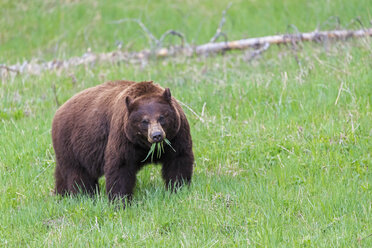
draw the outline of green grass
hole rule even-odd
[[[0,84],[0,247],[118,247],[122,246],[143,247],[372,247],[372,175],[371,171],[372,151],[372,45],[371,38],[351,41],[322,44],[303,44],[297,52],[289,47],[272,47],[260,58],[249,62],[245,61],[244,53],[238,52],[204,58],[182,58],[154,61],[145,66],[121,64],[117,65],[102,64],[91,67],[78,67],[62,72],[46,72],[40,75],[2,76]],[[176,194],[167,192],[161,179],[160,166],[148,166],[140,172],[132,204],[124,210],[109,204],[104,189],[98,197],[63,198],[52,194],[54,185],[53,174],[55,163],[50,133],[52,119],[57,107],[53,88],[55,84],[58,101],[63,103],[74,94],[86,88],[112,79],[151,80],[171,89],[171,94],[194,110],[203,120],[184,107],[191,126],[196,164],[192,185]],[[119,1],[107,3],[92,1],[92,8],[85,8],[90,1],[64,1],[60,6],[54,1],[32,2],[0,1],[0,60],[8,63],[31,57],[52,58],[82,54],[87,46],[81,32],[88,25],[89,40],[95,50],[111,50],[118,36],[126,42],[133,41],[137,50],[147,46],[147,42],[137,26],[128,24],[127,30],[107,25],[104,21],[130,17],[141,17],[157,36],[170,27],[181,30],[197,43],[207,41],[213,34],[227,2],[213,2],[182,1],[179,5],[169,1],[159,7],[149,1],[142,7],[133,0],[124,6]],[[311,30],[331,16],[338,15],[345,22],[357,16],[369,21],[372,4],[368,1],[286,1],[282,4],[272,1],[235,2],[229,11],[226,27],[231,38],[272,34],[284,32],[288,24],[293,23],[302,30]],[[90,19],[100,13],[102,20],[95,23]],[[55,53],[48,50],[58,43],[62,44]],[[103,178],[100,182],[102,190],[105,182]],[[295,53],[300,63],[295,62]]]

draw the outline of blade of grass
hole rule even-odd
[[[153,160],[153,154],[155,150],[156,143],[153,143],[151,146],[149,151],[145,159],[140,162],[142,162],[146,161],[150,155],[151,154],[152,154],[151,159],[152,162]]]
[[[160,158],[161,156],[162,151],[161,150],[161,143],[163,142],[159,142],[158,144],[157,142],[157,158]]]
[[[170,146],[175,153],[177,151],[172,147],[171,142],[167,139],[165,138],[164,140],[168,146]]]

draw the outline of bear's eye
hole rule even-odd
[[[159,116],[158,121],[160,124],[164,124],[165,123],[165,119],[164,116]]]
[[[146,125],[146,127],[149,123],[150,122],[146,119],[142,120],[141,123],[142,125]]]

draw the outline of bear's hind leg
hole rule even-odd
[[[54,175],[55,177],[55,192],[56,194],[65,195],[68,191],[68,189],[65,178],[64,177],[62,172],[61,171],[60,167],[57,162],[57,164]]]
[[[98,177],[93,177],[82,167],[75,161],[70,161],[72,160],[66,161],[57,158],[57,165],[55,171],[55,192],[62,195],[69,194],[76,194],[80,192],[85,193],[92,195],[98,191]]]
[[[68,192],[71,194],[76,194],[80,192],[92,195],[98,191],[98,179],[91,176],[89,174],[84,168],[80,167],[76,168],[73,168],[75,169],[69,171],[69,176],[68,174],[67,182]]]

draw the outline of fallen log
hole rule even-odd
[[[42,71],[64,69],[81,65],[93,65],[100,62],[117,63],[117,62],[142,63],[152,58],[159,58],[179,56],[198,56],[233,50],[242,50],[250,48],[266,50],[270,44],[283,44],[303,42],[320,42],[330,40],[345,40],[349,38],[359,38],[372,36],[372,28],[367,29],[351,30],[316,31],[307,33],[287,34],[244,39],[234,41],[216,42],[211,42],[197,46],[184,45],[180,46],[174,46],[166,48],[160,48],[152,50],[147,49],[139,52],[116,51],[107,53],[94,53],[90,51],[79,57],[74,57],[64,60],[54,60],[47,62],[40,62],[36,60],[26,61],[22,63],[18,63],[13,65],[0,65],[0,77],[4,77],[10,74],[20,74],[24,73],[33,74],[40,74]]]
[[[339,40],[351,38],[358,38],[368,36],[372,36],[372,28],[368,29],[354,30],[343,30],[321,31],[316,31],[308,33],[290,34],[278,35],[255,38],[244,39],[230,42],[209,43],[195,47],[195,53],[199,54],[239,49],[240,50],[250,48],[255,48],[260,47],[266,44],[281,44],[297,42],[311,41],[320,42],[326,40],[333,40],[337,39]]]

